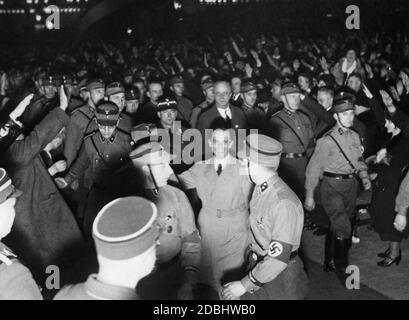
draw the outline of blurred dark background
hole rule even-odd
[[[345,8],[350,4],[358,5],[361,13],[361,27],[363,32],[391,32],[408,30],[409,0],[364,0],[351,2],[342,0],[174,0],[0,0],[0,35],[3,43],[25,45],[42,43],[46,46],[73,46],[85,39],[115,40],[130,37],[134,39],[152,37],[173,38],[183,36],[199,37],[209,35],[224,36],[236,31],[249,35],[259,32],[272,31],[278,36],[302,36],[311,37],[338,32],[347,32],[345,25]],[[60,10],[60,30],[48,30],[45,26],[45,21],[48,14],[43,10],[50,5],[57,5]]]

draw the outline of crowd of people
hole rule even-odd
[[[15,64],[4,64],[0,74],[0,116],[1,122],[0,159],[0,236],[5,245],[0,243],[0,298],[113,299],[304,299],[308,291],[307,278],[299,252],[302,233],[305,229],[315,230],[317,235],[325,235],[324,271],[336,273],[344,287],[351,241],[359,241],[356,231],[359,208],[364,208],[370,213],[371,227],[387,245],[376,264],[380,267],[398,265],[402,258],[400,243],[407,238],[409,140],[409,40],[406,34],[377,34],[345,38],[340,34],[313,39],[287,38],[265,33],[249,38],[237,32],[228,37],[172,40],[151,39],[141,42],[128,39],[115,43],[85,43],[74,52],[57,53],[52,60],[28,53]],[[51,264],[60,267],[62,290],[48,287],[46,270]]]

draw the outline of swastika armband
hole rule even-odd
[[[287,264],[289,262],[292,249],[292,245],[287,243],[276,240],[272,240],[268,248],[266,257],[269,257],[278,260]]]

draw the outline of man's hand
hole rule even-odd
[[[402,80],[402,82],[407,92],[408,91],[409,93],[409,78],[407,74],[405,72],[401,71],[400,74],[400,76]]]
[[[397,214],[395,217],[394,223],[393,223],[396,230],[400,232],[403,232],[405,229],[407,225],[407,217],[404,215]]]
[[[361,105],[356,105],[355,109],[355,113],[357,116],[365,112],[366,112],[370,111],[370,108],[365,107]]]
[[[5,95],[6,93],[7,82],[8,82],[7,78],[7,74],[5,72],[1,75],[0,82],[0,95]]]
[[[369,178],[362,178],[362,183],[364,190],[370,190],[371,188],[371,182]]]
[[[68,106],[68,99],[65,93],[64,87],[65,86],[61,85],[59,91],[60,103],[60,107],[63,111],[67,111],[66,110]]]
[[[367,73],[369,79],[372,79],[374,76],[372,69],[372,68],[369,64],[365,64],[365,69]]]
[[[253,69],[250,65],[250,64],[247,63],[245,66],[245,71],[247,76],[250,78],[252,77]]]
[[[328,63],[327,62],[325,58],[326,57],[322,57],[319,61],[320,64],[322,69],[325,72],[323,73],[328,73],[329,69]]]
[[[253,59],[257,61],[259,60],[259,56],[257,52],[253,49],[251,49],[250,52],[251,56],[252,54]]]
[[[396,107],[393,105],[393,101],[389,94],[384,90],[380,90],[380,93],[382,97],[383,102],[390,113],[394,113],[396,111]]]
[[[246,290],[242,284],[241,281],[235,281],[227,284],[224,287],[221,294],[223,300],[236,300],[240,298],[245,292],[246,294]]]
[[[54,180],[56,184],[59,189],[63,189],[67,187],[68,185],[64,178],[60,177],[56,178]]]
[[[315,202],[314,198],[310,197],[306,197],[306,198],[304,202],[304,206],[307,211],[313,211],[315,208]]]
[[[14,120],[14,121],[23,114],[25,110],[30,103],[32,98],[33,98],[34,94],[30,94],[26,96],[17,106],[10,114],[10,118]]]
[[[65,160],[60,160],[53,164],[48,170],[49,172],[52,176],[56,174],[57,173],[65,171],[67,167],[67,164]]]
[[[379,150],[376,155],[376,163],[380,163],[387,155],[387,151],[386,148],[383,148]]]
[[[373,95],[372,94],[368,88],[365,84],[363,84],[362,89],[364,93],[368,99],[372,99],[373,97]]]
[[[193,289],[194,289],[193,285],[192,285],[188,283],[184,283],[181,288],[178,290],[177,297],[178,300],[193,300]]]

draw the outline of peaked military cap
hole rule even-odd
[[[10,198],[16,198],[23,194],[20,190],[16,189],[11,180],[8,174],[5,169],[1,168],[0,169],[0,204],[1,204]]]
[[[111,126],[115,126],[117,124],[120,114],[118,106],[114,103],[109,101],[104,101],[103,99],[96,107],[96,111],[95,111],[97,123],[101,125]]]

